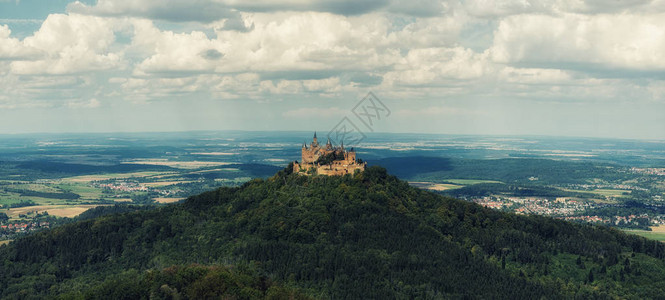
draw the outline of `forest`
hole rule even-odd
[[[615,298],[638,299],[662,297],[665,291],[665,245],[614,229],[586,224],[575,224],[540,216],[523,216],[491,210],[472,203],[418,189],[390,175],[382,167],[370,167],[366,171],[344,176],[302,176],[293,174],[290,166],[267,179],[254,179],[239,187],[224,187],[189,198],[181,203],[137,210],[129,206],[97,209],[75,222],[20,238],[0,248],[0,289],[2,298],[53,298],[84,299],[107,293],[115,298],[195,299],[205,295],[244,299],[263,298],[313,298],[317,299],[360,298],[542,298]]]

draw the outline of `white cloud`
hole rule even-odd
[[[411,49],[435,47],[449,47],[459,45],[459,35],[464,26],[470,21],[468,17],[464,15],[457,15],[455,16],[446,16],[442,17],[418,19],[406,25],[400,30],[389,33],[388,40],[390,46],[403,49]]]
[[[319,108],[307,107],[305,108],[300,108],[292,110],[287,111],[282,113],[282,117],[295,118],[314,118],[323,117],[327,118],[334,117],[342,117],[350,112],[337,107],[323,108]]]
[[[465,10],[472,15],[485,18],[493,18],[524,14],[537,14],[556,15],[568,13],[598,14],[603,13],[622,13],[640,10],[646,12],[662,11],[664,5],[657,3],[663,0],[627,0],[617,1],[595,0],[522,0],[518,1],[512,0],[466,0],[462,2]]]
[[[329,78],[318,80],[303,80],[302,83],[306,91],[311,92],[334,92],[342,90],[340,86],[340,81],[338,77],[332,77],[334,78]]]
[[[144,0],[140,1],[130,0],[100,0],[93,6],[87,5],[78,1],[72,3],[68,5],[67,10],[72,13],[117,17],[125,17],[127,16],[178,22],[182,22],[193,21],[207,23],[225,18],[238,16],[236,12],[232,11],[230,7],[218,1],[192,0]]]
[[[223,46],[221,42],[216,40],[211,40],[202,32],[198,31],[194,31],[190,33],[175,33],[171,31],[162,31],[157,28],[149,21],[138,21],[134,23],[133,48],[139,49],[150,56],[136,66],[136,75],[142,75],[149,73],[180,72],[210,72],[214,70],[218,60],[225,55],[221,52]]]
[[[260,91],[267,92],[274,94],[285,94],[312,93],[316,93],[320,96],[327,94],[334,93],[342,91],[342,87],[339,78],[335,77],[333,78],[329,78],[317,80],[277,80],[279,81],[265,80],[260,82]]]
[[[409,86],[432,85],[440,85],[452,80],[456,81],[461,80],[472,80],[477,79],[486,74],[491,67],[488,63],[483,54],[476,53],[471,50],[460,47],[453,48],[435,48],[413,49],[395,66],[395,70],[387,72],[384,77],[384,84],[397,87],[401,85]]]
[[[66,106],[72,108],[96,108],[100,107],[101,103],[100,101],[94,98],[93,99],[85,100],[75,100],[69,101],[65,103]]]
[[[0,60],[19,60],[32,58],[39,55],[41,53],[36,49],[30,48],[25,46],[17,39],[11,37],[11,31],[7,25],[0,25]]]
[[[46,54],[36,60],[24,61],[16,61],[11,64],[12,71],[17,74],[67,74],[116,68],[121,64],[121,55],[109,51],[115,39],[112,22],[106,19],[97,17],[72,14],[68,15],[58,14],[51,14],[44,22],[39,30],[32,36],[25,38],[22,42],[24,46],[41,51]]]
[[[321,0],[317,1],[301,0],[255,0],[251,1],[235,0],[221,0],[229,6],[242,11],[263,12],[288,11],[304,11],[327,12],[343,15],[361,15],[384,8],[390,4],[391,0],[367,0],[363,1],[351,0]]]
[[[530,66],[553,67],[568,69],[598,68],[602,69],[665,70],[665,14],[649,15],[631,15],[627,14],[613,15],[590,15],[566,14],[561,16],[531,15],[523,15],[507,17],[501,21],[495,33],[491,53],[494,60],[501,63],[513,63]]]
[[[304,12],[303,13],[259,14],[245,16],[245,23],[254,25],[253,30],[247,32],[239,31],[217,30],[217,38],[209,38],[203,32],[179,33],[158,30],[151,22],[135,22],[136,31],[133,46],[152,54],[137,66],[137,75],[164,72],[190,72],[194,71],[223,73],[252,72],[274,72],[320,70],[369,70],[394,63],[399,55],[398,50],[389,48],[387,34],[389,24],[385,18],[380,16],[367,16],[363,18],[351,18],[326,13]]]
[[[484,114],[483,112],[464,109],[453,107],[433,106],[419,109],[402,109],[395,111],[395,116],[398,117],[414,118],[415,117],[424,117],[428,118],[432,117],[451,116],[479,116]]]
[[[436,0],[414,0],[410,1],[394,0],[389,7],[388,11],[395,13],[422,17],[426,17],[439,16],[446,12],[450,11],[451,7],[450,3],[446,1]]]
[[[507,67],[500,70],[498,76],[504,81],[510,83],[535,84],[571,84],[574,78],[569,71],[554,69],[524,68],[519,68]]]

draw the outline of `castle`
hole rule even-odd
[[[339,175],[352,174],[357,170],[363,171],[366,167],[366,163],[356,161],[356,151],[352,148],[348,151],[344,149],[343,143],[338,147],[334,147],[328,138],[327,143],[323,146],[319,145],[317,138],[316,131],[312,142],[309,147],[304,142],[302,148],[302,157],[301,162],[295,161],[293,165],[293,169],[294,173],[328,175]]]

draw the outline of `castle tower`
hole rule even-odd
[[[316,131],[315,131],[312,144],[313,149],[314,147],[318,147],[319,146],[317,136]]]
[[[329,138],[327,140],[326,146],[326,150],[332,150],[333,148],[333,147]]]

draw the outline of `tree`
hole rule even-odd
[[[587,277],[587,283],[592,283],[594,281],[594,277],[593,272],[594,271],[590,270]]]

